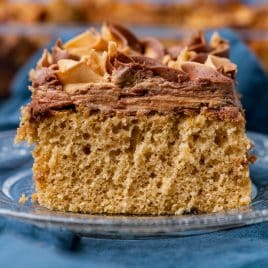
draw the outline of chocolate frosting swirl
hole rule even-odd
[[[199,32],[195,35],[194,35],[186,45],[188,51],[196,52],[195,56],[192,57],[191,60],[197,62],[201,63],[205,63],[206,59],[207,59],[208,55],[212,55],[220,57],[224,57],[228,58],[229,56],[229,45],[227,41],[220,38],[220,36],[216,33],[214,33],[209,44],[206,40],[203,33]],[[175,59],[178,57],[182,50],[182,46],[173,46],[168,49],[168,51],[172,58]]]
[[[162,59],[165,55],[165,48],[161,42],[154,38],[148,38],[150,37],[142,39],[143,52],[144,56],[149,57],[156,59]]]
[[[214,35],[209,45],[200,33],[193,38],[185,49],[178,47],[166,48],[157,40],[150,38],[140,40],[132,33],[120,25],[107,24],[112,40],[100,39],[103,47],[107,47],[106,51],[96,53],[94,49],[88,47],[86,40],[92,38],[88,35],[82,36],[72,42],[72,49],[77,49],[85,53],[84,57],[78,58],[74,56],[58,41],[50,54],[44,54],[32,76],[32,86],[33,94],[32,101],[28,107],[33,121],[60,109],[79,109],[98,110],[104,113],[147,114],[154,112],[167,114],[172,113],[178,114],[207,113],[222,120],[242,120],[242,109],[236,93],[234,77],[236,72],[236,66],[226,58],[229,48],[227,42],[221,39],[218,35]],[[72,83],[70,77],[88,75],[88,80],[83,78],[83,83]],[[67,84],[62,80],[66,75],[69,79]],[[92,75],[97,69],[98,75]],[[94,77],[94,81],[90,81],[90,76]],[[184,57],[182,53],[187,53]]]
[[[135,35],[127,29],[121,25],[111,23],[107,24],[107,25],[111,33],[121,42],[123,46],[127,47],[127,46],[138,52],[142,52],[142,45],[141,43]]]

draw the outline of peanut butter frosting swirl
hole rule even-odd
[[[105,24],[99,33],[93,29],[88,30],[65,43],[58,41],[50,52],[45,50],[35,69],[31,71],[30,76],[32,83],[31,89],[33,93],[31,102],[28,106],[33,120],[49,114],[55,110],[64,109],[75,109],[81,107],[106,113],[142,114],[155,113],[177,113],[188,114],[206,112],[221,119],[241,120],[241,106],[235,91],[235,83],[236,65],[227,58],[229,49],[228,41],[223,40],[216,32],[208,43],[203,34],[199,33],[184,47],[177,47],[166,48],[158,40],[151,38],[140,39],[121,25]]]

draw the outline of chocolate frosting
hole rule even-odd
[[[188,45],[186,51],[191,52],[189,58],[185,62],[180,55],[183,49],[166,49],[158,40],[150,39],[139,40],[136,36],[120,25],[108,24],[108,28],[113,37],[113,41],[106,40],[110,46],[100,58],[105,60],[100,66],[105,74],[100,82],[92,82],[76,84],[65,84],[59,79],[58,72],[72,77],[77,62],[87,60],[87,58],[76,59],[58,42],[52,50],[50,57],[46,56],[41,60],[32,76],[32,88],[33,92],[32,101],[28,106],[32,120],[37,120],[52,113],[56,110],[85,108],[89,110],[97,110],[106,114],[115,113],[133,114],[168,113],[182,114],[205,113],[223,120],[242,120],[242,109],[236,93],[234,77],[236,72],[236,66],[225,57],[228,53],[228,43],[217,36],[213,37],[209,45],[201,34],[194,37]],[[98,68],[89,67],[93,63],[92,59],[82,66],[94,70]],[[61,60],[67,60],[64,64],[68,63],[63,69],[59,69]],[[113,43],[114,39],[121,43],[118,47]],[[171,55],[170,51],[178,51],[178,55]],[[74,75],[81,75],[80,71]],[[72,59],[69,64],[67,59]]]
[[[122,43],[122,46],[128,46],[134,50],[138,52],[142,52],[142,44],[134,34],[124,27],[120,25],[111,23],[107,24],[107,25],[110,31],[114,37]]]
[[[54,90],[60,91],[62,90],[62,86],[55,73],[55,69],[58,66],[52,65],[48,67],[41,67],[41,68],[36,70],[35,73],[34,77],[32,80],[32,87],[35,88],[33,89],[38,88],[38,90],[42,90],[43,87],[45,90],[51,88]]]
[[[195,35],[194,35],[186,45],[188,51],[196,52],[195,56],[192,57],[191,60],[197,62],[201,63],[205,63],[206,59],[207,59],[208,55],[212,55],[220,57],[224,57],[228,58],[229,56],[229,45],[227,41],[220,38],[220,36],[216,33],[214,33],[209,44],[206,40],[203,33],[199,32]],[[176,45],[169,48],[168,51],[173,59],[176,59],[182,51],[182,47],[177,45]]]
[[[162,59],[165,55],[165,48],[161,42],[154,38],[148,38],[150,37],[142,39],[143,52],[144,56],[149,57],[156,59]]]

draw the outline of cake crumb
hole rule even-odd
[[[19,200],[19,203],[24,204],[25,204],[28,198],[27,198],[25,194],[22,194]]]
[[[37,193],[33,193],[31,197],[31,201],[33,202],[37,202],[38,201],[38,197]]]

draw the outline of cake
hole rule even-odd
[[[204,213],[215,212],[247,205],[251,203],[251,185],[248,166],[252,158],[249,154],[251,143],[246,136],[244,115],[235,86],[236,65],[228,59],[229,44],[216,33],[207,41],[202,33],[195,35],[185,47],[176,46],[164,47],[158,40],[151,38],[139,38],[121,25],[105,24],[99,33],[92,28],[63,44],[59,39],[51,51],[45,50],[35,69],[30,72],[32,99],[30,103],[22,109],[21,122],[17,132],[16,142],[25,141],[35,144],[33,174],[37,197],[39,204],[52,210],[70,212],[145,215],[178,215],[186,213]]]

